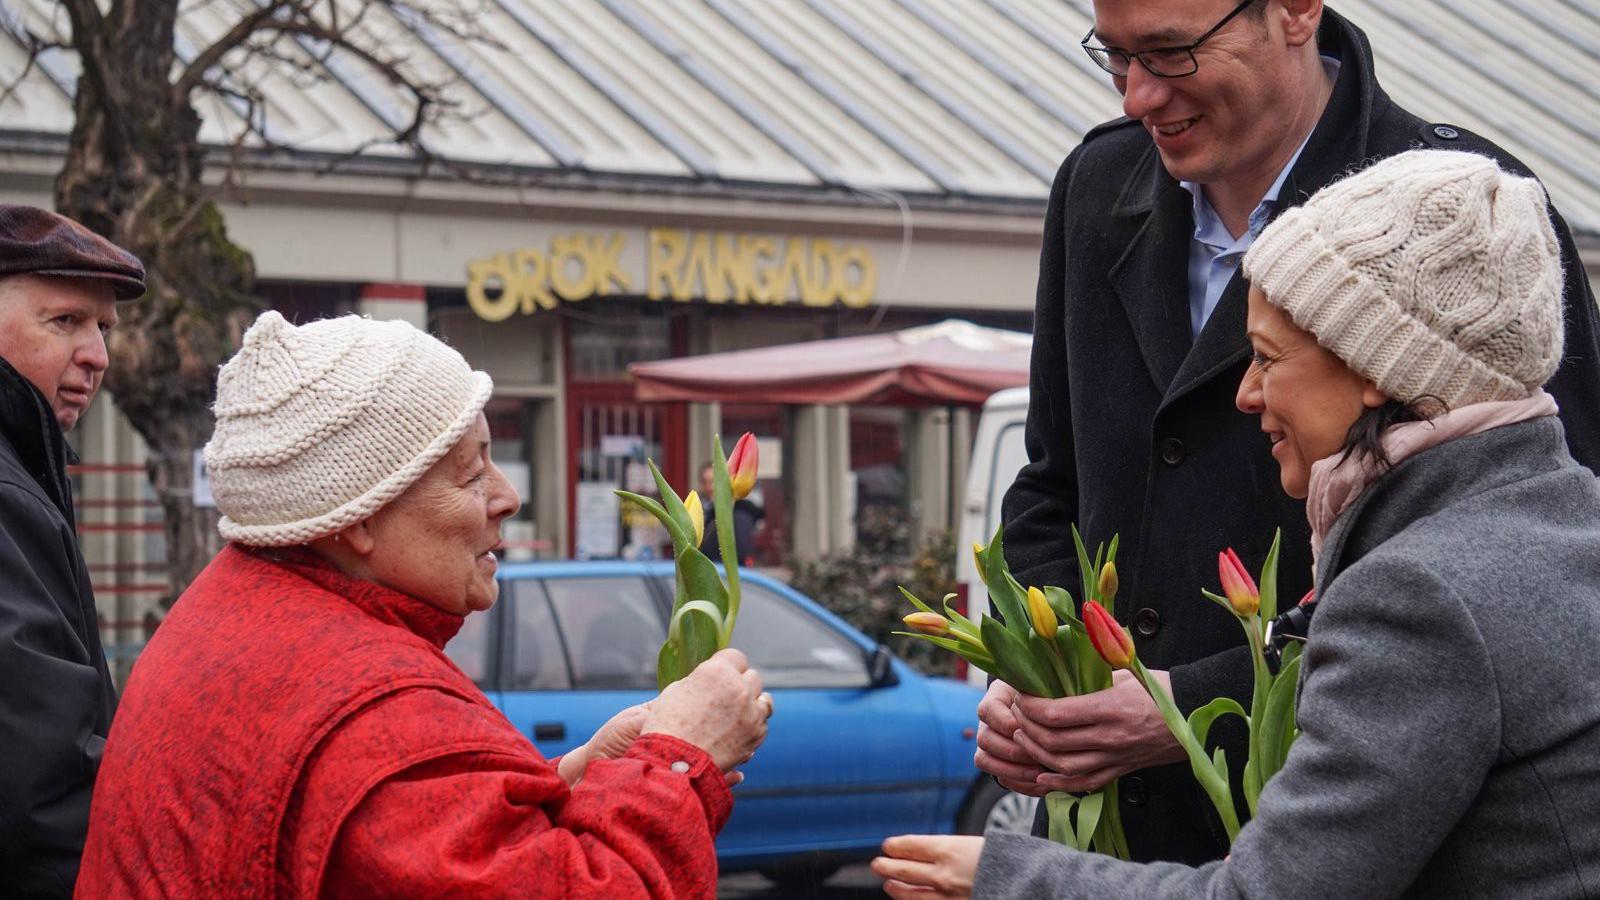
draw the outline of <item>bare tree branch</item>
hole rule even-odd
[[[224,56],[257,35],[262,26],[274,18],[283,10],[296,7],[290,0],[271,0],[241,19],[218,39],[196,55],[173,85],[172,94],[174,104],[188,103],[191,91],[205,78],[207,72],[221,62]]]

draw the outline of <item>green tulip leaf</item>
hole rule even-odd
[[[921,612],[934,613],[933,609],[903,586],[897,586],[899,592]]]
[[[668,531],[675,547],[683,546],[691,540],[692,530],[685,532],[684,528],[662,505],[651,498],[624,490],[615,490],[616,495],[640,506],[657,518]]]
[[[693,600],[686,603],[675,613],[669,626],[668,643],[678,643],[680,660],[688,672],[706,661],[720,649],[722,619],[717,608],[707,601]]]
[[[1285,761],[1295,734],[1295,714],[1297,683],[1302,659],[1297,651],[1291,659],[1285,651],[1286,660],[1269,691],[1263,716],[1260,746],[1263,752],[1261,771],[1263,785],[1280,770]],[[1292,650],[1299,645],[1291,645]]]
[[[688,674],[688,669],[684,667],[679,644],[675,641],[669,640],[664,642],[658,655],[658,689],[663,690],[669,685],[679,680]]]
[[[677,570],[685,596],[679,599],[690,600],[704,600],[712,602],[719,612],[719,620],[725,621],[730,615],[729,595],[716,566],[704,554],[694,547],[684,547],[677,555]]]
[[[1087,846],[1079,843],[1076,830],[1072,827],[1071,814],[1081,799],[1067,792],[1054,791],[1047,793],[1045,798],[1048,826],[1048,836],[1051,841],[1080,851],[1086,850]]]
[[[1077,526],[1073,523],[1071,531],[1079,568],[1082,592],[1080,596],[1087,600],[1094,598],[1098,575],[1098,570],[1094,569]]]
[[[1054,586],[1046,586],[1041,589],[1050,607],[1062,621],[1081,626],[1075,601],[1069,592],[1062,588]]]
[[[1033,660],[1037,663],[1050,693],[1044,696],[1055,698],[1070,696],[1069,686],[1059,676],[1051,659],[1053,652],[1048,642],[1034,631],[1030,630],[1027,636],[1027,645]]]
[[[672,533],[678,552],[693,546],[695,530],[689,513],[682,500],[672,489],[665,478],[652,460],[647,460],[647,466],[654,479],[661,497],[660,503],[678,529]]]
[[[983,577],[993,606],[1006,627],[1019,637],[1025,634],[1029,628],[1030,619],[1026,611],[1025,592],[1011,575],[1005,563],[1003,547],[1003,529],[997,529],[993,539],[981,554],[983,561]]]
[[[1203,745],[1206,741],[1211,727],[1216,719],[1221,716],[1230,714],[1238,716],[1248,724],[1250,720],[1243,708],[1237,701],[1227,697],[1219,697],[1192,712],[1187,719],[1187,724],[1197,740]]]
[[[1104,794],[1098,791],[1079,798],[1075,827],[1078,846],[1083,849],[1089,848],[1103,811],[1105,798]]]
[[[1051,697],[1047,676],[1025,640],[1012,632],[1002,623],[991,617],[985,617],[980,626],[983,642],[995,662],[996,672],[1004,681],[1023,693],[1038,697]]]
[[[1276,617],[1278,594],[1277,586],[1281,536],[1281,529],[1278,529],[1263,565],[1258,585],[1260,600],[1260,613],[1264,621],[1270,621]]]
[[[1214,593],[1207,589],[1202,588],[1201,592],[1203,596],[1222,607],[1230,616],[1237,616],[1230,601],[1224,596]]]

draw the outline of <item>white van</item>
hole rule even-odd
[[[992,395],[984,404],[974,440],[956,549],[956,576],[968,605],[967,615],[974,620],[988,611],[987,591],[978,577],[971,551],[974,542],[987,544],[1000,524],[1002,499],[1014,481],[1018,472],[1028,461],[1024,441],[1024,432],[1029,396],[1026,386],[1002,390]],[[969,667],[967,674],[968,681],[981,687],[987,685],[987,674]]]

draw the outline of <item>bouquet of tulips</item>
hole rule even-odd
[[[1231,793],[1230,774],[1222,747],[1209,756],[1205,752],[1206,738],[1213,723],[1222,715],[1238,715],[1249,727],[1248,759],[1242,775],[1249,816],[1254,817],[1259,796],[1266,782],[1281,769],[1298,732],[1295,722],[1296,685],[1300,664],[1300,644],[1292,643],[1285,648],[1279,670],[1275,675],[1266,664],[1264,622],[1270,622],[1277,616],[1277,566],[1281,534],[1275,538],[1263,565],[1259,587],[1231,548],[1218,554],[1222,596],[1205,589],[1202,595],[1222,606],[1239,620],[1251,648],[1255,680],[1249,714],[1234,698],[1217,698],[1184,718],[1160,683],[1154,680],[1137,657],[1131,635],[1114,620],[1111,611],[1092,601],[1084,605],[1082,618],[1093,646],[1111,668],[1129,669],[1154,700],[1165,723],[1187,753],[1193,773],[1218,812],[1232,844],[1242,824]]]
[[[660,501],[635,493],[619,490],[615,493],[649,511],[667,529],[674,546],[675,574],[675,598],[666,638],[658,657],[658,687],[663,688],[687,675],[702,662],[729,644],[740,606],[739,570],[732,513],[734,500],[746,498],[755,485],[758,467],[758,451],[754,435],[747,432],[738,440],[731,455],[724,458],[720,436],[713,437],[713,506],[719,547],[726,574],[726,582],[715,565],[699,548],[704,536],[704,513],[701,499],[693,489],[681,497],[673,491],[653,460],[647,462],[660,494]]]
[[[945,597],[939,612],[902,587],[900,592],[919,610],[903,618],[911,632],[898,632],[933,643],[957,654],[976,667],[1035,697],[1058,698],[1092,693],[1111,686],[1112,669],[1097,650],[1069,592],[1061,587],[1024,587],[1011,575],[1004,558],[1000,530],[988,545],[973,544],[974,559],[993,606],[1004,619],[985,616],[976,624],[950,605],[954,594]],[[1129,855],[1120,817],[1115,781],[1100,790],[1082,796],[1054,791],[1045,797],[1052,841],[1128,860]],[[1087,604],[1103,611],[1113,608],[1118,586],[1115,562],[1118,540],[1098,547],[1092,561],[1075,526],[1072,530],[1082,579],[1082,595]]]

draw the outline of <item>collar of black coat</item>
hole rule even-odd
[[[1187,265],[1193,229],[1192,198],[1165,169],[1153,142],[1142,135],[1142,150],[1111,212],[1129,225],[1132,235],[1123,254],[1112,267],[1108,275],[1132,322],[1146,367],[1163,395],[1162,408],[1169,406],[1196,388],[1239,365],[1249,351],[1245,336],[1246,286],[1242,277],[1235,275],[1198,336],[1190,334]],[[1377,84],[1370,47],[1364,33],[1332,10],[1325,10],[1319,33],[1319,52],[1342,61],[1330,101],[1284,185],[1274,212],[1303,202],[1311,193],[1342,175],[1366,157],[1371,124],[1388,100]]]
[[[1316,584],[1325,588],[1344,569],[1416,522],[1485,493],[1543,475],[1566,470],[1588,474],[1573,460],[1566,442],[1564,426],[1558,417],[1551,415],[1453,439],[1405,459],[1371,485],[1335,522],[1324,545]]]
[[[66,467],[77,461],[44,395],[6,360],[0,356],[0,435],[14,448],[19,462],[71,524],[74,518]]]

